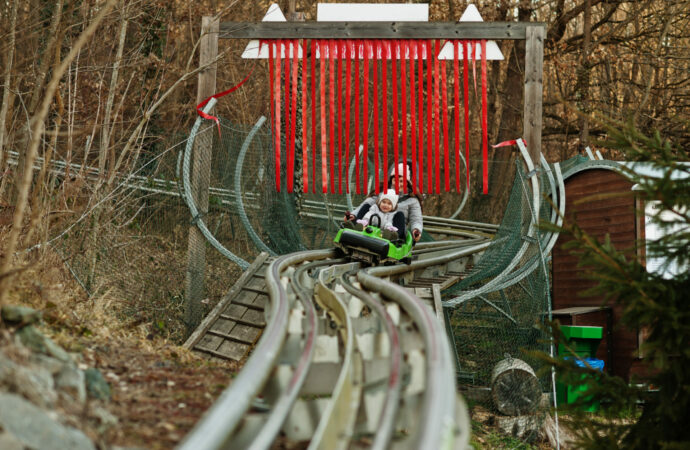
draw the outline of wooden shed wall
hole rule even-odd
[[[571,222],[575,216],[577,223],[582,229],[601,240],[608,234],[616,248],[620,250],[626,249],[633,258],[636,254],[635,242],[643,230],[635,213],[635,199],[630,196],[632,184],[618,173],[604,169],[592,169],[575,174],[566,180],[566,223]],[[572,238],[561,234],[553,251],[553,310],[581,306],[601,306],[604,300],[602,296],[581,297],[581,293],[596,284],[583,276],[584,268],[577,267],[578,261],[577,257],[569,254],[569,250],[563,250],[562,246]],[[622,307],[612,304],[613,313],[612,348],[612,360],[608,368],[611,373],[628,379],[630,371],[636,360],[638,345],[638,331],[625,329],[619,324]],[[626,197],[615,197],[589,201],[581,204],[575,204],[580,200],[591,195],[605,193],[625,193]],[[605,360],[608,349],[605,340],[599,347],[597,357]],[[600,322],[589,325],[602,326]]]

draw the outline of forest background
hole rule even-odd
[[[147,179],[174,181],[174,165],[196,116],[199,36],[202,16],[218,15],[221,21],[259,21],[268,9],[270,1],[21,0],[0,4],[1,103],[0,108],[0,220],[2,249],[0,271],[0,304],[21,303],[46,311],[49,322],[68,334],[111,336],[116,333],[154,341],[159,336],[180,344],[185,336],[184,287],[190,212],[180,200],[163,193],[124,187],[121,175],[134,173]],[[584,151],[585,146],[607,134],[596,116],[631,123],[648,136],[655,130],[684,149],[690,142],[690,0],[517,0],[479,1],[443,0],[430,2],[429,21],[456,21],[470,2],[477,6],[485,21],[542,21],[548,26],[545,44],[542,150],[550,162],[561,161]],[[521,41],[499,41],[505,61],[489,61],[488,95],[489,143],[520,137],[522,128],[524,45]],[[503,195],[511,188],[514,153],[499,149],[489,151],[491,195],[483,195],[475,184],[463,217],[481,221],[498,222],[502,214]],[[268,66],[262,61],[242,88],[218,102],[216,113],[235,124],[252,125],[260,115],[269,115]],[[217,90],[235,85],[248,74],[255,62],[239,58],[247,41],[220,40]],[[204,303],[209,310],[240,274],[240,270],[209,249],[207,260],[207,293]],[[291,10],[303,12],[307,21],[316,19],[316,1],[284,0],[277,2],[288,17]],[[238,230],[226,237],[233,251],[250,261],[256,252]],[[425,214],[445,214],[457,193],[427,198]],[[615,149],[599,148],[605,158],[621,158]],[[479,136],[479,114],[472,121],[473,136]],[[474,110],[479,108],[476,96],[472,98]]]

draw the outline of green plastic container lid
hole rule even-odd
[[[574,338],[581,339],[601,339],[603,336],[603,327],[591,326],[561,326],[561,330],[564,336],[569,340]]]

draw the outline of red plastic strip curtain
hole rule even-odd
[[[387,100],[388,96],[387,73],[388,62],[391,58],[391,46],[390,41],[384,41],[382,45],[384,46],[385,54],[382,63],[382,94],[383,104],[383,115],[384,121],[382,129],[383,133],[382,139],[383,141],[383,172],[384,170],[383,182],[386,184],[389,176],[388,169],[388,102]],[[384,186],[384,191],[388,187]]]
[[[315,86],[317,77],[316,74],[315,62],[316,48],[316,40],[311,40],[311,58],[310,62],[311,70],[311,99],[312,111],[311,118],[312,146],[312,192],[316,194],[316,119],[316,90]]]
[[[359,149],[360,143],[359,139],[360,135],[360,112],[359,108],[360,98],[360,79],[359,56],[360,56],[359,49],[359,41],[357,40],[354,45],[355,45],[354,67],[355,97],[355,162],[356,166],[355,170],[356,174],[356,193],[361,194],[360,175],[360,154]]]
[[[277,53],[275,59],[276,65],[274,88],[275,110],[276,128],[274,137],[275,141],[275,154],[276,176],[276,188],[279,193],[281,185],[280,175],[281,153],[281,140],[280,136],[281,132],[281,86],[281,80],[282,76],[281,72],[281,57],[283,49],[283,41],[278,39]]]
[[[440,98],[439,85],[440,80],[439,71],[439,61],[437,54],[440,49],[440,41],[436,40],[435,44],[436,44],[432,55],[434,63],[434,86],[433,93],[434,97],[433,102],[434,110],[433,114],[434,118],[434,159],[435,179],[436,193],[440,195],[440,156],[439,152],[440,136],[439,104],[439,96]]]
[[[326,42],[329,47],[328,55],[329,87],[329,139],[330,161],[330,192],[335,193],[335,139],[335,54],[336,48],[334,39]]]
[[[381,59],[381,43],[379,39],[374,42],[373,75],[373,128],[374,150],[374,168],[375,172],[374,177],[374,185],[375,193],[379,195],[380,188],[379,145],[379,117],[380,113],[378,105],[379,98],[378,93],[378,70],[379,62]]]
[[[426,41],[427,53],[427,108],[426,112],[427,126],[427,193],[433,193],[433,118],[431,114],[432,110],[432,103],[433,97],[432,93],[433,81],[433,63],[432,58],[433,52],[432,45],[432,41]]]
[[[446,65],[445,60],[441,60],[440,64],[441,76],[442,109],[443,142],[444,164],[445,168],[444,173],[444,180],[445,184],[444,187],[446,192],[450,191],[450,176],[449,147],[448,122],[448,117],[447,80]]]
[[[302,114],[301,118],[302,122],[302,162],[303,184],[303,192],[308,193],[308,170],[309,166],[308,164],[307,141],[308,137],[307,128],[307,53],[307,40],[305,39],[302,43],[302,78],[301,82],[302,98]]]
[[[362,49],[363,53],[363,111],[362,118],[363,122],[362,129],[362,143],[363,147],[362,164],[362,192],[367,193],[368,177],[368,116],[369,94],[369,62],[373,55],[370,55],[371,48],[371,44],[369,40],[364,40]]]
[[[337,40],[338,52],[338,66],[337,73],[338,75],[337,80],[338,84],[337,93],[337,105],[338,119],[337,121],[339,125],[337,129],[338,138],[338,193],[342,195],[342,177],[343,173],[342,168],[342,133],[343,129],[342,106],[342,93],[343,89],[342,85],[343,75],[343,62],[345,49],[343,41]]]
[[[465,149],[465,155],[467,168],[466,169],[466,175],[467,189],[470,189],[470,134],[469,111],[469,69],[468,56],[469,54],[468,41],[463,41],[463,90],[464,112]]]
[[[350,194],[349,171],[349,164],[350,160],[349,158],[350,136],[351,112],[351,62],[354,55],[354,43],[350,40],[346,41],[347,47],[345,54],[346,58],[346,72],[345,76],[346,82],[346,96],[345,105],[346,109],[345,126],[345,176],[348,181],[346,184],[346,192]],[[347,56],[349,52],[349,58]]]
[[[411,140],[410,138],[411,147],[410,151],[412,164],[411,177],[412,193],[417,192],[417,154],[416,116],[415,114],[416,108],[416,102],[415,87],[416,83],[415,76],[415,62],[418,56],[416,41],[410,41],[409,45],[410,57],[410,118]]]
[[[401,120],[402,124],[401,128],[402,138],[402,162],[406,164],[407,160],[407,106],[406,83],[407,76],[406,71],[406,61],[409,56],[409,48],[408,41],[403,41],[401,48],[400,70],[401,104]],[[407,170],[403,170],[402,176],[403,182],[403,192],[407,193],[407,184],[409,180],[407,178]]]
[[[481,40],[481,73],[482,95],[482,134],[483,168],[483,193],[488,195],[488,141],[487,118],[487,77],[486,40]]]
[[[418,51],[417,67],[418,83],[418,156],[418,164],[419,168],[418,175],[419,194],[424,192],[424,125],[424,110],[423,106],[424,80],[423,62],[426,48],[424,42],[420,41],[416,41],[416,47]]]
[[[320,72],[320,105],[321,159],[322,192],[327,194],[328,184],[327,161],[327,134],[326,117],[325,72],[325,66],[327,54],[327,49],[328,43],[324,40],[319,40]]]
[[[290,168],[290,161],[291,121],[290,122],[291,116],[290,112],[291,102],[290,95],[291,97],[290,77],[291,73],[290,66],[291,60],[290,53],[291,41],[285,40],[284,45],[285,53],[283,61],[285,68],[284,84],[285,92],[285,103],[284,112],[285,130],[286,170],[286,176],[288,192],[291,192],[292,174]]]
[[[392,92],[393,114],[393,132],[394,162],[393,160],[395,180],[394,178],[394,188],[398,193],[398,182],[397,182],[399,174],[398,170],[399,152],[399,126],[398,87],[397,62],[399,55],[399,41],[395,40],[393,46],[393,52],[391,62]]]
[[[461,190],[460,185],[460,155],[459,146],[460,142],[459,137],[460,132],[459,127],[459,48],[459,40],[453,40],[453,87],[454,91],[453,95],[454,103],[454,143],[455,165],[455,170],[456,190],[459,194]]]
[[[275,47],[275,43],[269,43],[269,79],[270,101],[271,127],[274,140],[273,144],[274,148],[274,159],[276,184],[276,188],[279,192],[279,165],[280,161],[279,154],[279,148],[276,142],[275,135],[276,137],[276,115],[275,92]]]
[[[292,54],[291,71],[292,81],[291,85],[292,89],[290,114],[290,132],[291,130],[289,148],[288,175],[288,192],[292,193],[294,185],[294,169],[295,155],[296,133],[296,120],[297,98],[297,87],[298,79],[297,79],[299,59],[298,58],[297,51],[299,47],[297,40],[292,40],[290,44]]]

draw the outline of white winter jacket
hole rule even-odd
[[[421,206],[418,199],[413,196],[402,194],[399,199],[396,210],[391,213],[391,221],[392,219],[392,214],[398,211],[402,211],[406,220],[406,227],[410,232],[415,229],[423,232],[423,223]],[[352,213],[356,216],[363,205],[368,204],[373,208],[376,207],[377,196],[369,196]]]

